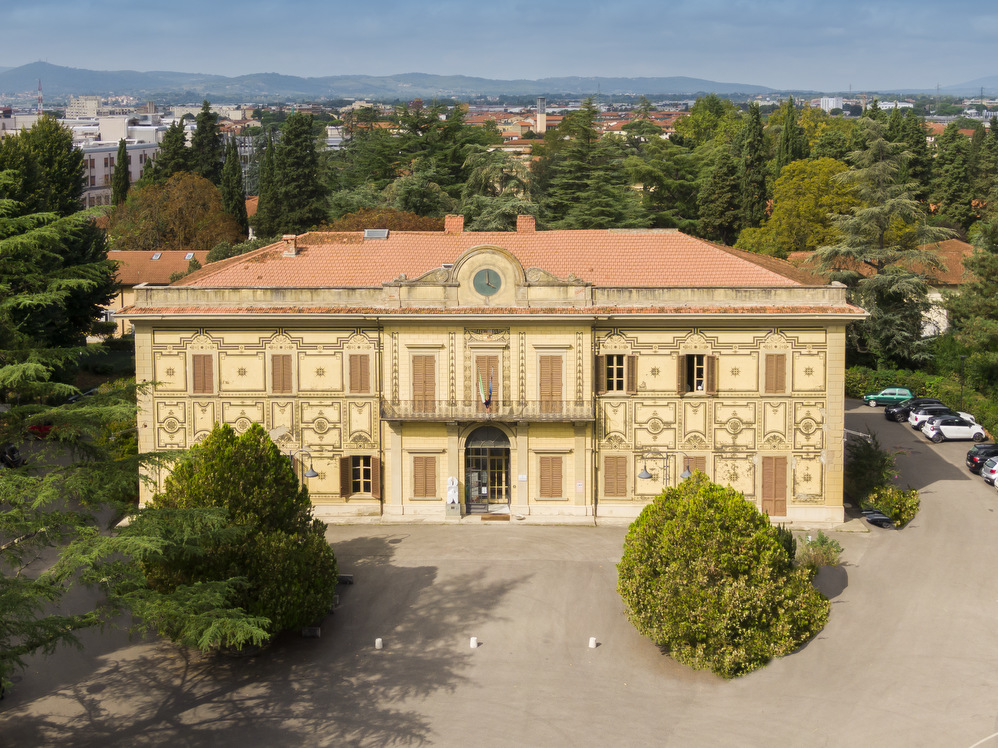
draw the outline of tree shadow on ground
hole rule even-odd
[[[503,599],[524,580],[488,582],[470,573],[439,580],[436,566],[403,567],[392,565],[393,547],[390,538],[368,536],[336,545],[337,556],[363,572],[352,587],[341,587],[340,607],[324,622],[320,639],[306,639],[291,631],[281,636],[257,657],[202,656],[159,641],[120,649],[98,659],[90,675],[6,714],[3,739],[17,745],[106,746],[166,745],[205,746],[220,744],[322,746],[430,745],[434,742],[429,720],[402,704],[441,692],[452,693],[465,682],[464,671],[472,654],[459,632],[467,626],[494,619]],[[385,649],[375,650],[374,638],[384,637]]]

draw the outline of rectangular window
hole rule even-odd
[[[412,355],[412,393],[414,404],[414,411],[418,413],[435,413],[436,391],[435,356],[430,354]]]
[[[436,456],[413,456],[413,496],[419,498],[435,498],[437,495]]]
[[[370,393],[370,356],[367,354],[349,354],[349,386],[351,394]]]
[[[192,390],[194,394],[210,394],[214,392],[213,381],[213,358],[211,354],[197,354],[192,356],[193,382],[193,386]]]
[[[679,357],[677,375],[678,391],[682,393],[687,392],[697,392],[709,395],[717,395],[716,356],[701,354],[688,354]]]
[[[563,456],[539,456],[539,498],[563,498],[562,471]]]
[[[625,456],[606,456],[604,460],[604,496],[609,497],[627,497],[627,464],[628,458]]]
[[[787,482],[787,457],[762,457],[762,511],[771,516],[786,516]]]
[[[541,403],[541,413],[555,413],[560,412],[563,398],[562,377],[563,365],[562,355],[541,355],[538,360],[539,368],[539,399]]]
[[[108,166],[108,157],[105,157],[104,160],[104,167],[107,168]]]
[[[766,394],[780,394],[786,392],[786,354],[765,354],[765,364],[764,385]]]
[[[90,176],[90,185],[91,187],[96,186],[96,176]]]
[[[373,498],[381,499],[380,459],[376,457],[364,455],[356,455],[340,458],[340,491],[345,498],[355,494],[368,494]]]
[[[706,474],[707,472],[706,462],[707,460],[705,456],[698,456],[684,457],[683,455],[679,455],[682,465],[681,473],[687,470],[692,474],[698,470]]]
[[[597,365],[595,386],[597,393],[615,392],[620,393],[634,394],[637,390],[637,356],[622,354],[608,354],[596,356]]]
[[[292,356],[289,354],[276,354],[271,357],[272,367],[272,392],[282,394],[292,392]]]

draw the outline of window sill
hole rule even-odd
[[[567,497],[535,497],[533,500],[543,502],[568,501]]]
[[[438,502],[442,500],[440,497],[410,497],[408,501],[421,502]]]

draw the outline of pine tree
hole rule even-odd
[[[218,124],[218,115],[210,110],[210,103],[204,99],[201,111],[196,118],[196,128],[192,136],[190,153],[193,172],[207,179],[217,186],[221,183],[224,148]]]
[[[11,180],[5,188],[5,197],[18,201],[22,206],[18,209],[26,213],[51,212],[64,217],[80,211],[84,185],[83,152],[74,146],[72,132],[49,115],[45,115],[30,129],[0,139],[0,171],[11,170]]]
[[[159,153],[153,161],[146,166],[141,181],[144,184],[150,183],[163,184],[176,173],[184,171],[191,171],[191,151],[187,146],[185,129],[182,121],[176,121],[167,130],[160,145]]]
[[[737,162],[726,145],[719,145],[702,176],[697,200],[701,233],[708,238],[718,240],[729,245],[734,243],[741,223],[741,193]]]
[[[871,317],[853,328],[852,347],[858,353],[871,355],[879,367],[893,368],[916,365],[932,356],[922,333],[923,316],[929,307],[924,272],[940,267],[935,254],[920,247],[948,237],[952,232],[927,226],[923,207],[913,196],[914,184],[898,182],[906,157],[903,145],[886,141],[886,125],[865,117],[855,127],[864,130],[858,137],[867,144],[866,149],[851,154],[852,168],[840,177],[854,189],[861,205],[835,218],[834,224],[841,238],[837,244],[819,249],[817,253],[824,269],[852,287],[851,300],[870,311]],[[857,271],[862,266],[866,274]]]
[[[125,202],[128,192],[130,184],[130,174],[126,144],[125,139],[119,141],[112,180],[112,204],[116,206]]]
[[[973,196],[973,178],[971,164],[971,148],[966,138],[960,131],[957,123],[950,123],[936,142],[937,154],[934,166],[935,178],[932,185],[932,201],[938,206],[937,210],[939,217],[966,230],[972,221],[971,203]]]
[[[280,140],[264,158],[269,158],[269,164],[261,163],[260,180],[260,192],[257,217],[257,231],[260,236],[305,232],[320,224],[327,216],[327,188],[320,171],[315,137],[312,132],[312,116],[296,112],[287,118],[282,129]]]
[[[246,208],[246,199],[243,186],[242,173],[242,166],[235,138],[230,138],[226,147],[225,162],[222,173],[221,191],[224,211],[235,218],[244,236],[248,231],[248,220]]]
[[[755,102],[750,106],[748,122],[741,133],[742,142],[740,179],[741,183],[741,199],[742,227],[758,227],[766,217],[767,197],[766,172],[766,145],[759,105]]]

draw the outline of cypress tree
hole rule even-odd
[[[758,227],[766,217],[767,190],[765,140],[759,105],[753,102],[749,110],[749,118],[743,132],[741,179],[741,199],[742,227]]]
[[[258,204],[257,211],[253,219],[256,235],[262,238],[276,237],[279,233],[279,210],[274,168],[275,148],[272,138],[268,138],[259,161],[259,177]]]
[[[719,240],[729,245],[733,243],[737,235],[741,217],[740,183],[737,164],[727,145],[719,145],[713,160],[713,165],[706,168],[706,172],[702,180],[697,199],[701,231],[708,238]]]
[[[242,175],[242,169],[237,146],[234,138],[230,138],[226,147],[225,160],[222,172],[221,193],[225,212],[234,217],[244,235],[248,232],[248,224]]]
[[[142,177],[142,183],[164,184],[172,176],[178,172],[191,170],[191,153],[186,144],[186,133],[182,121],[176,121],[167,130],[160,145],[159,153],[153,161],[147,165]]]
[[[932,187],[932,201],[938,205],[938,212],[941,217],[966,229],[971,221],[972,179],[970,145],[964,135],[960,133],[958,124],[954,122],[948,125],[937,141],[937,155],[934,166],[935,176]]]
[[[119,141],[112,180],[112,204],[116,206],[122,204],[126,199],[130,184],[130,173],[125,139]]]
[[[313,117],[302,113],[293,113],[284,123],[280,140],[274,147],[270,185],[265,189],[263,185],[264,177],[261,169],[261,204],[264,200],[264,194],[271,198],[276,221],[272,233],[301,233],[312,229],[323,221],[327,214],[327,188],[320,172],[316,140],[312,131]]]
[[[776,159],[777,175],[782,168],[793,161],[807,158],[809,154],[809,147],[806,134],[798,122],[798,116],[792,95],[784,105],[784,111],[782,119],[782,128],[777,150]]]
[[[196,126],[191,143],[191,149],[192,171],[197,174],[207,179],[217,186],[221,183],[224,148],[218,125],[218,115],[212,112],[208,101],[204,99],[201,111],[196,117]]]

